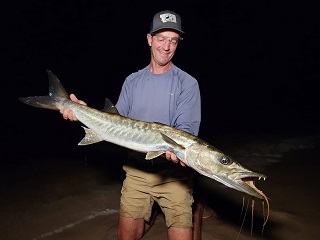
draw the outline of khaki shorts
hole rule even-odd
[[[189,168],[184,167],[162,170],[156,173],[152,173],[140,170],[128,165],[124,165],[123,169],[126,171],[126,179],[124,180],[121,192],[120,211],[120,215],[124,217],[130,217],[136,219],[145,219],[145,221],[150,221],[152,207],[155,201],[159,204],[165,216],[167,227],[172,227],[188,228],[193,226],[192,221],[193,187],[192,175]]]

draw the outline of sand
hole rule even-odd
[[[75,240],[86,239],[101,240],[116,239],[120,191],[123,177],[120,160],[115,165],[114,156],[118,154],[123,157],[121,150],[109,143],[102,143],[88,152],[67,156],[49,153],[12,152],[8,152],[2,161],[0,213],[0,239],[7,240]],[[266,180],[255,184],[270,198],[270,214],[269,219],[263,229],[263,210],[261,201],[256,198],[252,228],[251,221],[251,201],[246,212],[241,210],[247,206],[251,198],[246,195],[205,177],[200,177],[199,186],[207,203],[216,211],[212,217],[203,220],[203,240],[227,240],[231,239],[248,240],[256,239],[295,240],[318,239],[319,211],[318,168],[319,144],[318,137],[310,136],[291,137],[259,136],[246,136],[245,140],[237,141],[243,136],[239,135],[231,141],[222,140],[218,143],[240,162],[244,162],[252,168],[260,170],[268,176]],[[166,229],[163,215],[159,214],[156,219],[155,224],[143,238],[145,240],[161,240],[166,239]],[[106,151],[114,150],[114,155],[100,153],[107,144]]]

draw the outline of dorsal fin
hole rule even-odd
[[[116,108],[112,102],[107,98],[105,100],[105,104],[103,109],[102,110],[103,112],[112,113],[119,114],[118,110]]]

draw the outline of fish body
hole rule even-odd
[[[174,152],[181,161],[199,173],[205,176],[215,180],[229,187],[248,194],[255,197],[267,200],[265,195],[251,184],[247,184],[254,179],[266,179],[265,174],[257,173],[245,167],[208,143],[200,138],[184,131],[165,125],[158,123],[152,123],[140,121],[120,116],[113,104],[107,98],[104,110],[99,110],[71,101],[67,93],[57,77],[51,71],[47,70],[49,78],[49,96],[41,96],[18,98],[24,103],[36,107],[54,110],[58,110],[62,108],[69,108],[80,122],[85,125],[85,136],[79,143],[79,145],[86,145],[96,143],[101,141],[105,141],[146,154],[146,160],[152,159],[164,153],[168,150]]]

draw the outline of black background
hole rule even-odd
[[[17,98],[38,95],[48,95],[48,81],[45,69],[49,69],[57,75],[69,93],[74,93],[89,105],[95,108],[102,108],[105,96],[115,103],[125,77],[149,64],[150,58],[146,37],[153,15],[158,11],[169,9],[180,14],[182,18],[182,26],[186,34],[174,58],[174,64],[194,76],[200,84],[202,100],[202,123],[199,136],[209,141],[229,132],[250,132],[254,133],[271,132],[275,134],[298,134],[308,132],[316,135],[319,131],[319,64],[320,34],[319,9],[316,4],[306,1],[240,1],[236,0],[206,1],[157,1],[153,2],[129,1],[91,1],[87,0],[41,1],[29,1],[13,1],[2,8],[1,21],[2,28],[1,53],[3,71],[1,76],[2,94],[1,140],[3,149],[7,150],[12,146],[18,146],[15,151],[30,149],[63,151],[79,142],[84,133],[78,124],[64,121],[58,112],[33,108],[21,103]]]

